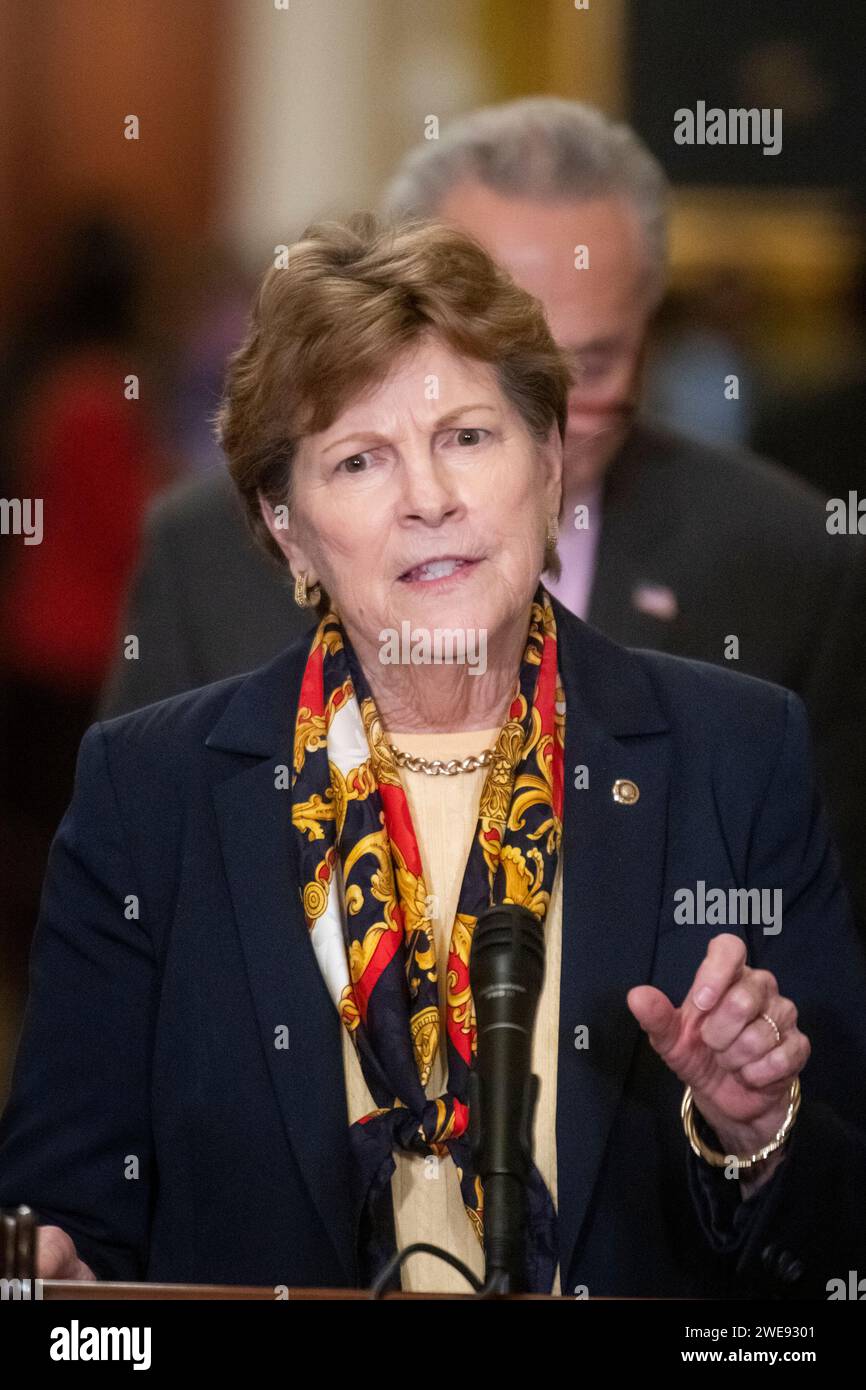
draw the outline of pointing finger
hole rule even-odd
[[[745,942],[740,938],[730,933],[721,933],[711,939],[704,959],[698,969],[691,989],[683,1005],[684,1014],[689,1022],[697,1021],[716,1005],[727,990],[742,973],[745,966],[747,953]]]

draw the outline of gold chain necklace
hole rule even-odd
[[[489,766],[495,754],[495,749],[487,749],[479,755],[471,755],[459,760],[453,759],[446,761],[435,759],[430,760],[417,755],[411,755],[404,751],[398,749],[392,744],[387,745],[399,767],[404,767],[413,772],[422,772],[427,775],[441,775],[450,776],[463,772],[473,771]]]

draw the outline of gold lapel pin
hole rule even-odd
[[[621,778],[614,782],[612,792],[614,800],[619,804],[629,806],[634,805],[638,800],[641,793],[638,786],[633,780]]]

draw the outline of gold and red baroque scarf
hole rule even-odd
[[[357,1051],[364,1079],[377,1107],[350,1126],[354,1214],[361,1282],[371,1283],[395,1250],[390,1188],[395,1149],[454,1161],[468,1218],[483,1245],[483,1189],[474,1169],[468,1138],[468,1082],[476,1050],[475,1016],[469,981],[469,959],[477,917],[493,904],[519,903],[545,921],[560,851],[563,791],[564,699],[558,673],[556,623],[548,594],[540,585],[534,600],[520,674],[481,795],[478,820],[461,887],[448,950],[446,1034],[447,1080],[444,1092],[430,1099],[425,1091],[441,1041],[438,973],[431,906],[406,795],[366,678],[335,611],[326,613],[313,635],[300,692],[293,747],[292,820],[299,850],[301,899],[313,947],[330,995]],[[528,1187],[526,1290],[549,1293],[556,1270],[556,1217],[550,1193],[534,1164]]]

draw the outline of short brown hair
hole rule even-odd
[[[415,218],[387,224],[365,211],[342,222],[316,221],[264,276],[255,297],[247,339],[229,361],[222,403],[216,418],[217,431],[255,539],[283,568],[286,561],[260,513],[258,493],[274,506],[289,501],[292,462],[301,437],[327,428],[359,393],[384,381],[396,357],[427,331],[436,333],[454,352],[493,365],[502,390],[537,440],[545,441],[554,422],[564,437],[571,370],[566,354],[554,344],[540,302],[515,284],[472,237],[446,224]]]

